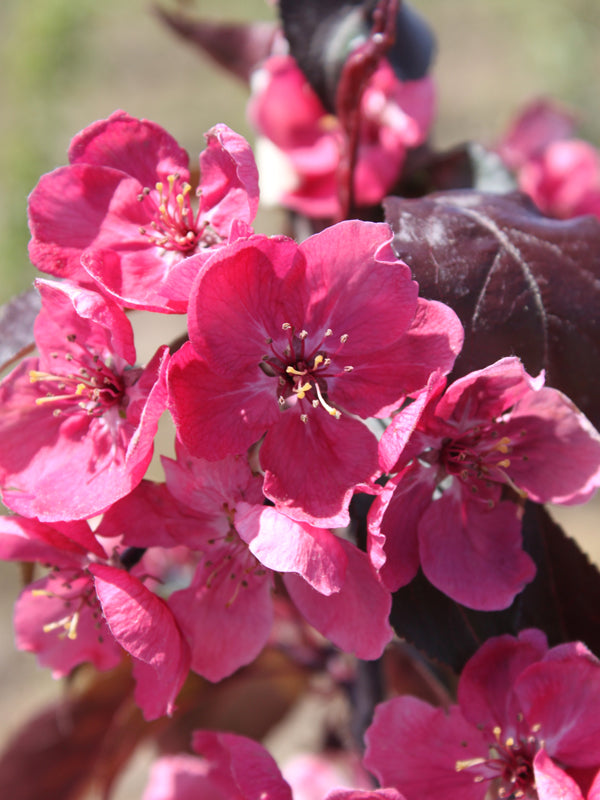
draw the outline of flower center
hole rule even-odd
[[[505,436],[501,437],[495,429],[483,429],[478,426],[455,439],[446,439],[442,446],[440,460],[448,475],[456,476],[474,493],[490,504],[494,505],[498,492],[498,484],[514,485],[505,470],[510,466],[510,460],[507,456],[512,450],[511,439]]]
[[[230,508],[229,503],[223,503],[223,509],[227,522],[228,528],[225,533],[213,537],[206,542],[208,546],[202,555],[203,559],[203,567],[206,571],[203,580],[207,591],[215,586],[228,583],[231,588],[231,595],[227,601],[226,608],[231,607],[238,597],[241,591],[248,588],[251,576],[260,577],[266,574],[266,569],[250,551],[247,545],[240,537],[235,527],[235,508]]]
[[[220,242],[222,238],[206,223],[200,224],[200,210],[194,213],[191,203],[191,184],[181,181],[179,174],[172,174],[167,177],[167,186],[162,182],[156,182],[154,193],[147,186],[138,196],[138,201],[146,203],[150,221],[149,227],[140,227],[139,232],[154,245],[166,251],[174,251],[186,256],[191,254],[199,247],[209,247]]]
[[[56,588],[36,589],[32,591],[33,597],[47,597],[62,601],[65,613],[62,617],[43,626],[44,633],[58,631],[59,638],[74,641],[77,637],[77,629],[83,610],[89,608],[99,630],[101,626],[102,613],[92,580],[81,571],[73,569],[61,569],[54,567],[48,578],[49,585],[56,582]],[[102,644],[102,637],[99,632],[98,641]]]
[[[494,742],[490,744],[490,754],[488,758],[475,758],[456,762],[455,768],[457,772],[470,771],[473,775],[474,782],[494,781],[496,790],[493,795],[506,800],[519,800],[526,798],[537,800],[538,796],[535,785],[533,762],[536,752],[544,746],[544,742],[538,736],[541,726],[535,725],[526,729],[520,715],[515,736],[503,738],[500,726],[493,728]]]
[[[83,410],[90,415],[100,416],[110,407],[125,401],[124,385],[121,377],[116,375],[100,358],[97,354],[92,353],[84,344],[77,342],[81,350],[80,356],[74,355],[71,351],[64,354],[63,358],[74,366],[74,371],[66,373],[31,370],[29,374],[31,383],[41,383],[46,390],[46,396],[36,398],[36,405],[52,404],[54,417],[69,411]],[[76,334],[68,334],[67,341],[71,344],[76,343]],[[51,353],[52,358],[58,359],[58,353]]]
[[[270,353],[263,356],[260,367],[266,374],[277,378],[277,400],[282,411],[294,407],[299,408],[302,422],[308,422],[308,411],[313,408],[323,408],[333,417],[340,419],[341,411],[330,404],[328,398],[328,382],[354,369],[348,364],[340,369],[336,362],[342,349],[348,338],[348,334],[342,334],[336,344],[332,329],[327,329],[322,335],[312,336],[305,330],[296,331],[292,325],[286,322],[282,325],[283,337],[276,343],[270,338],[265,341],[270,346]]]

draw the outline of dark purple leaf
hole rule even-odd
[[[547,383],[566,393],[596,425],[600,427],[600,232],[600,221],[590,216],[567,220],[555,220],[542,216],[523,194],[498,195],[466,190],[437,193],[414,201],[390,196],[384,202],[386,218],[394,230],[394,247],[398,255],[411,266],[423,297],[446,302],[456,311],[465,328],[465,344],[455,366],[454,378],[487,365],[506,355],[517,354],[529,372],[535,375],[545,368]]]
[[[33,324],[41,306],[40,294],[32,287],[31,289],[15,297],[0,308],[0,370],[2,370],[34,348]]]
[[[160,19],[177,34],[197,47],[219,65],[247,83],[252,73],[257,67],[271,52],[274,37],[278,26],[270,22],[244,23],[230,23],[193,19],[178,11],[169,11],[157,7],[156,12]]]
[[[585,642],[591,650],[600,656],[600,573],[579,548],[550,517],[542,506],[528,502],[523,525],[524,549],[535,559],[538,569],[536,577],[515,600],[510,608],[499,612],[473,611],[453,601],[430,584],[421,572],[410,584],[395,593],[390,620],[398,635],[408,640],[430,657],[449,665],[457,672],[461,671],[465,663],[488,638],[506,633],[515,634],[528,627],[537,627],[545,632],[551,645],[577,640]]]
[[[369,38],[373,24],[373,12],[378,4],[377,0],[280,0],[279,6],[285,35],[290,45],[290,50],[326,108],[334,113],[338,81],[343,67],[351,51]],[[404,2],[397,13],[395,42],[386,54],[399,78],[409,80],[421,78],[429,71],[435,48],[434,38],[427,23]]]

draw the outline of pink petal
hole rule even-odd
[[[420,522],[419,535],[421,565],[426,576],[436,587],[456,601],[468,607],[480,610],[498,610],[510,606],[516,595],[534,578],[536,570],[534,562],[522,549],[521,524],[517,507],[511,501],[501,502],[491,509],[477,501],[463,500],[459,489],[447,491],[425,510]]]
[[[177,461],[163,458],[162,462],[170,493],[183,504],[202,514],[223,516],[223,501],[227,502],[232,506],[240,500],[250,503],[263,504],[262,479],[252,474],[246,456],[228,456],[220,461],[209,461],[193,457],[187,450],[180,440],[176,440]]]
[[[178,755],[164,756],[155,761],[152,766],[147,786],[141,800],[197,800],[200,796],[206,800],[231,800],[231,796],[227,793],[220,790],[214,782],[209,778],[210,766],[206,761],[195,756],[183,753]]]
[[[373,722],[365,735],[367,747],[363,763],[384,786],[394,786],[409,800],[422,800],[429,797],[439,797],[445,800],[484,800],[488,784],[473,781],[477,773],[468,769],[457,769],[457,764],[473,760],[488,758],[488,748],[478,729],[466,722],[455,705],[447,713],[414,697],[402,696],[376,706]]]
[[[137,119],[118,109],[107,119],[97,121],[83,130],[72,140],[69,150],[70,163],[94,164],[119,170],[136,178],[142,186],[154,187],[156,181],[165,181],[169,174],[179,173],[183,180],[189,181],[189,174],[187,169],[188,155],[166,131],[155,123],[144,119]]]
[[[36,319],[34,327],[35,336],[40,352],[40,360],[52,372],[63,362],[65,353],[70,353],[74,360],[65,366],[65,372],[71,372],[73,363],[77,364],[82,358],[82,343],[91,351],[101,357],[109,358],[114,365],[115,356],[122,361],[114,366],[118,369],[124,361],[128,365],[134,364],[136,357],[133,332],[131,324],[122,309],[109,298],[67,282],[59,283],[38,278],[35,283],[42,299],[42,310]],[[56,359],[51,354],[55,350],[58,354]]]
[[[290,788],[283,778],[274,760],[259,743],[245,737],[227,733],[216,733],[209,731],[195,731],[193,738],[193,750],[207,759],[211,766],[211,775],[222,776],[223,784],[231,786],[231,800],[289,800],[293,800]]]
[[[586,418],[566,396],[554,389],[545,387],[536,392],[532,392],[518,402],[506,424],[503,434],[512,440],[513,449],[507,471],[516,485],[535,501],[571,504],[586,501],[600,484],[600,435]]]
[[[40,270],[58,276],[79,280],[86,275],[79,262],[82,251],[90,247],[126,249],[133,242],[143,249],[148,246],[147,241],[139,232],[139,228],[150,221],[137,197],[144,188],[138,181],[120,171],[100,166],[77,164],[59,168],[41,178],[29,198],[28,216],[32,239],[29,245],[29,254],[32,261]]]
[[[223,124],[217,124],[206,133],[207,147],[200,156],[200,202],[202,218],[208,221],[222,236],[229,235],[229,228],[233,219],[238,219],[248,224],[252,223],[256,214],[259,198],[258,173],[251,148],[245,139]]]
[[[379,457],[382,468],[387,472],[393,471],[412,435],[426,407],[430,402],[435,403],[435,399],[441,392],[445,386],[446,382],[440,370],[436,370],[431,376],[425,389],[408,405],[395,415],[381,437],[379,445]]]
[[[512,122],[498,149],[501,156],[512,169],[518,168],[526,161],[539,155],[551,142],[561,139],[570,138],[573,132],[574,124],[573,116],[552,101],[542,98],[528,104]]]
[[[475,371],[452,383],[447,389],[437,406],[436,414],[443,419],[452,420],[461,425],[461,431],[480,422],[488,424],[492,419],[501,415],[528,394],[543,387],[543,375],[536,378],[529,376],[519,359],[511,356],[498,361],[482,370]]]
[[[169,605],[191,648],[191,668],[209,680],[218,682],[254,659],[262,651],[270,633],[273,620],[272,581],[271,574],[259,568],[243,553],[236,557],[235,549],[213,554],[198,566],[193,583],[188,589],[174,592],[169,599]]]
[[[519,700],[520,708],[529,724],[540,726],[539,738],[543,740],[546,749],[551,756],[563,764],[574,767],[597,767],[600,763],[600,662],[582,645],[560,648],[556,655],[551,650],[545,659],[525,669],[515,684],[515,691]]]
[[[245,239],[240,239],[216,251],[206,268],[199,275],[190,300],[188,321],[191,342],[213,370],[223,376],[248,374],[257,383],[263,374],[259,368],[263,356],[270,353],[269,341],[283,337],[282,324],[287,323],[302,329],[304,312],[296,283],[302,272],[302,258],[298,256],[298,247],[294,241],[284,236],[270,237],[255,235]],[[275,383],[270,379],[271,395],[275,397]],[[282,280],[289,274],[289,283]]]
[[[136,659],[152,668],[153,673],[146,674],[136,697],[147,719],[153,719],[165,713],[171,714],[174,709],[174,701],[188,673],[190,655],[176,622],[166,603],[147,589],[141,582],[123,570],[100,564],[91,564],[90,571],[94,577],[97,592],[105,617],[113,635],[120,645]]]
[[[349,220],[327,228],[305,240],[299,247],[307,263],[305,279],[308,307],[304,325],[309,332],[314,328],[331,328],[335,337],[345,334],[349,337],[343,348],[343,355],[350,365],[356,360],[362,363],[364,355],[383,350],[398,340],[410,326],[416,308],[418,289],[406,264],[398,260],[391,249],[391,229],[386,224]]]
[[[326,794],[324,800],[404,800],[404,796],[399,793],[395,788],[383,788],[381,789],[366,790],[344,789],[333,789]]]
[[[300,577],[293,574],[284,575],[285,585],[294,603],[308,622],[338,647],[346,652],[353,653],[359,658],[368,660],[380,657],[387,643],[391,640],[393,633],[388,620],[391,607],[391,595],[380,582],[366,554],[345,540],[339,539],[340,543],[345,550],[348,562],[344,584],[339,592],[325,596],[316,591]]]
[[[92,533],[86,522],[57,523],[51,526],[33,519],[16,516],[0,516],[0,559],[5,560],[33,561],[60,566],[81,567],[82,558],[90,552],[102,558],[106,557],[104,550]]]
[[[313,525],[330,527],[343,526],[349,522],[348,507],[355,489],[359,484],[368,483],[378,477],[377,441],[369,429],[359,421],[343,416],[337,420],[318,407],[305,423],[293,409],[280,413],[280,421],[268,431],[260,451],[260,461],[265,472],[264,493],[281,509],[295,519],[306,521]]]
[[[550,759],[545,750],[543,749],[536,753],[533,764],[537,796],[542,800],[584,800],[584,796],[576,782]]]
[[[394,591],[407,584],[415,577],[420,563],[418,530],[421,518],[432,502],[432,497],[435,486],[435,475],[433,470],[421,467],[418,463],[413,465],[388,482],[380,495],[376,497],[368,516],[368,551],[373,565],[377,568],[384,583],[390,591]]]
[[[522,710],[513,691],[514,683],[525,668],[541,660],[548,650],[546,636],[540,631],[531,629],[521,632],[517,638],[507,635],[492,638],[485,642],[466,664],[460,678],[458,690],[458,699],[465,718],[480,728],[491,732],[497,725],[501,728],[505,738],[515,735],[514,727],[518,715]]]
[[[347,557],[340,540],[329,531],[292,520],[274,508],[238,503],[236,507],[235,527],[240,537],[249,545],[249,549],[260,562],[269,569],[283,573],[297,573],[320,594],[329,595],[339,591],[343,584],[346,571]]]
[[[80,256],[80,263],[90,277],[107,293],[123,306],[161,313],[186,313],[187,303],[173,301],[162,293],[162,286],[169,273],[169,261],[163,257],[160,250],[153,246],[147,246],[140,236],[139,246],[134,249],[121,247],[121,241],[100,243],[96,246],[85,249]],[[114,249],[107,249],[111,243]]]
[[[170,411],[173,416],[179,437],[193,455],[211,460],[221,460],[230,453],[238,454],[243,453],[263,435],[268,426],[277,420],[280,414],[271,378],[258,369],[253,377],[224,376],[214,373],[207,363],[198,356],[189,341],[171,357],[168,378]]]
[[[169,519],[176,511],[173,507],[173,499],[164,484],[158,484],[144,479],[134,490],[120,500],[115,502],[104,514],[97,530],[98,535],[109,538],[120,537],[123,545],[130,547],[152,547],[156,546],[170,548],[181,543],[169,533]],[[186,522],[189,527],[190,521],[187,517]]]

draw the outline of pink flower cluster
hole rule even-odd
[[[158,125],[117,112],[74,137],[69,165],[44,176],[30,197],[31,255],[38,267],[63,281],[38,280],[43,307],[34,327],[39,356],[22,362],[1,384],[0,477],[4,503],[18,515],[4,520],[5,557],[50,564],[52,572],[38,585],[25,589],[18,603],[16,621],[19,646],[32,651],[59,676],[86,659],[101,669],[112,668],[123,649],[134,658],[138,700],[148,718],[168,712],[189,668],[216,682],[255,658],[272,635],[274,575],[282,575],[281,587],[306,621],[342,649],[366,660],[379,657],[393,633],[388,621],[392,597],[367,553],[333,530],[349,524],[349,506],[355,492],[378,493],[378,442],[366,421],[387,416],[424,388],[432,372],[448,373],[461,347],[463,332],[455,314],[444,304],[422,300],[407,267],[394,256],[387,225],[355,221],[343,222],[299,244],[286,237],[254,234],[249,226],[258,202],[256,168],[247,142],[221,124],[208,132],[195,208],[185,153]],[[138,366],[127,308],[156,312],[188,311],[189,341],[171,356],[163,345],[145,368]],[[152,456],[158,418],[168,407],[177,430],[177,459],[164,459],[166,482],[158,485],[143,479]],[[93,531],[85,521],[103,515]]]
[[[287,783],[272,758],[257,742],[232,734],[195,731],[192,749],[201,756],[184,754],[164,757],[156,762],[143,800],[188,800],[201,796],[249,800],[262,796],[274,800],[402,800],[418,800],[435,794],[451,800],[483,800],[490,797],[538,800],[596,800],[600,795],[600,725],[597,720],[600,701],[600,662],[580,643],[562,645],[549,649],[542,632],[529,628],[516,637],[500,636],[487,641],[465,666],[458,688],[458,704],[439,709],[413,696],[397,696],[376,707],[373,721],[366,733],[367,748],[362,764],[377,778],[382,788],[376,788],[366,771],[354,777],[354,785],[348,786],[332,761],[322,757],[306,758],[288,773]]]
[[[249,117],[260,136],[259,149],[263,186],[270,200],[313,218],[337,218],[340,211],[338,192],[338,169],[347,144],[346,135],[339,120],[327,111],[291,56],[275,55],[266,60],[253,78],[254,89],[249,106]],[[386,61],[382,61],[367,85],[361,100],[357,160],[354,176],[354,198],[357,206],[377,205],[399,179],[408,149],[416,147],[425,141],[434,116],[435,94],[433,80],[428,76],[418,80],[401,82]]]
[[[393,592],[413,578],[420,566],[434,586],[463,605],[483,610],[504,609],[534,576],[536,567],[520,546],[523,502],[583,503],[600,484],[600,436],[567,398],[528,373],[514,356],[446,385],[463,340],[463,327],[449,306],[420,297],[408,266],[395,256],[388,225],[357,220],[342,221],[299,243],[288,237],[257,234],[251,228],[258,202],[257,171],[249,144],[223,124],[210,129],[200,161],[200,185],[193,191],[186,152],[158,125],[118,112],[76,135],[69,152],[70,164],[43,177],[30,197],[31,257],[38,268],[62,281],[37,280],[43,306],[34,326],[38,356],[25,360],[0,383],[0,490],[12,516],[0,518],[0,558],[44,564],[49,572],[21,592],[16,609],[17,643],[62,677],[85,660],[109,670],[127,653],[132,658],[137,701],[148,720],[171,713],[189,670],[217,682],[254,660],[273,634],[275,595],[333,645],[364,660],[379,658],[393,635],[389,620]],[[434,726],[442,738],[438,788],[448,797],[484,797],[486,781],[502,781],[527,796],[554,797],[560,786],[575,799],[579,777],[564,770],[597,770],[600,763],[596,705],[586,705],[581,687],[587,684],[598,702],[598,663],[580,644],[547,650],[538,633],[527,632],[518,640],[487,642],[461,678],[460,707],[448,716],[403,697],[381,707],[371,730],[366,764],[388,788],[333,790],[327,800],[409,800],[426,792],[406,758],[421,764]],[[222,798],[290,797],[290,789],[259,745],[227,734],[203,733],[193,740],[204,761],[191,757],[162,762],[145,800],[175,799],[168,775],[179,774],[177,800],[201,793]],[[377,160],[361,150],[357,178],[363,202],[375,202],[389,146],[396,154],[394,176],[408,146],[421,142],[429,118],[417,87],[397,87],[384,64],[364,96],[365,108],[374,108]],[[172,352],[163,344],[146,366],[138,366],[128,310],[187,314],[188,340]],[[303,146],[329,152],[317,197],[330,205],[309,206],[312,213],[333,214],[337,134],[325,126],[318,142],[302,117]],[[163,457],[164,483],[147,480],[159,417],[168,409],[176,428],[175,459]],[[365,550],[352,532],[351,505],[357,494],[374,495]],[[308,95],[297,114],[321,125],[321,113]],[[295,80],[289,62],[279,62],[273,80]]]
[[[566,219],[586,214],[590,214],[600,218],[600,151],[582,139],[574,138],[574,125],[570,115],[551,102],[540,100],[527,106],[513,122],[498,147],[498,152],[508,167],[516,173],[519,188],[528,195],[542,211],[550,216]]]

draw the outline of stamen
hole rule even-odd
[[[486,759],[479,757],[475,758],[466,760],[460,760],[456,762],[455,767],[455,771],[459,772],[465,769],[468,769],[475,766],[479,766],[486,763]]]
[[[328,404],[323,397],[320,389],[318,383],[315,383],[315,389],[321,405],[327,410],[329,414],[337,419],[341,418],[341,412]]]

